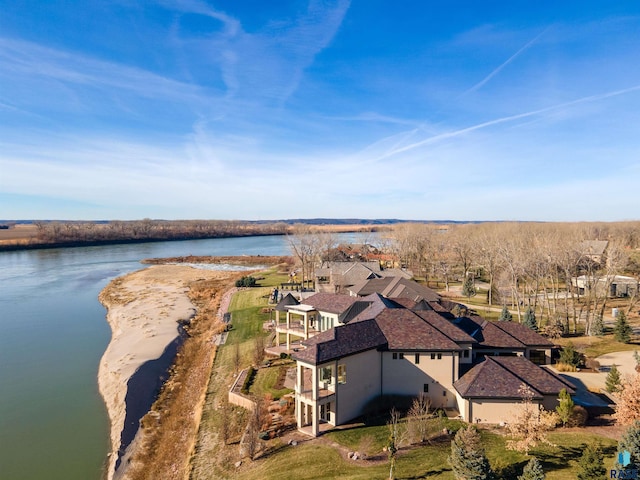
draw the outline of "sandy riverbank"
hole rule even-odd
[[[109,458],[107,478],[112,479],[121,446],[122,432],[125,426],[127,396],[130,379],[143,365],[162,356],[165,351],[179,336],[178,326],[181,321],[188,321],[197,311],[188,296],[189,284],[197,280],[229,278],[234,273],[228,272],[196,269],[188,266],[168,265],[157,265],[119,278],[110,283],[100,294],[100,300],[108,310],[107,318],[112,330],[112,338],[101,360],[98,377],[99,388],[107,406],[111,425],[111,454]]]

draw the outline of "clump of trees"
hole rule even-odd
[[[633,252],[640,247],[640,222],[600,223],[528,223],[507,222],[457,225],[407,224],[397,225],[384,248],[395,254],[401,264],[412,270],[415,276],[447,289],[453,280],[468,283],[469,276],[486,283],[488,305],[494,305],[497,301],[509,307],[519,322],[523,321],[527,310],[531,309],[538,327],[560,324],[565,332],[599,335],[599,330],[590,328],[605,311],[610,299],[611,286],[615,275],[640,275],[640,256]],[[593,255],[588,244],[590,240],[606,240],[608,244],[604,257]],[[627,315],[640,299],[639,292],[631,290],[624,310]],[[583,276],[586,287],[578,288],[576,278]],[[464,296],[471,292],[465,288]]]

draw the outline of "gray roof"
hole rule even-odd
[[[365,296],[374,293],[379,293],[388,298],[406,298],[416,302],[423,300],[430,302],[435,302],[439,301],[441,297],[433,290],[427,287],[405,277],[397,276],[388,276],[388,277],[369,279],[363,281],[350,288],[350,292],[358,296]]]
[[[278,311],[284,311],[288,310],[284,307],[291,305],[298,305],[300,302],[290,293],[289,293],[283,297],[278,303],[275,308]]]

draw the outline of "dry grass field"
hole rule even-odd
[[[20,244],[29,243],[33,239],[37,237],[38,231],[36,226],[31,224],[17,224],[19,225],[12,226],[8,229],[0,229],[0,244]]]

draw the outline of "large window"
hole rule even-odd
[[[344,364],[339,364],[338,366],[337,373],[338,383],[342,384],[346,384],[346,365]]]
[[[320,381],[329,384],[331,383],[332,379],[333,370],[331,366],[325,366],[320,369]]]

